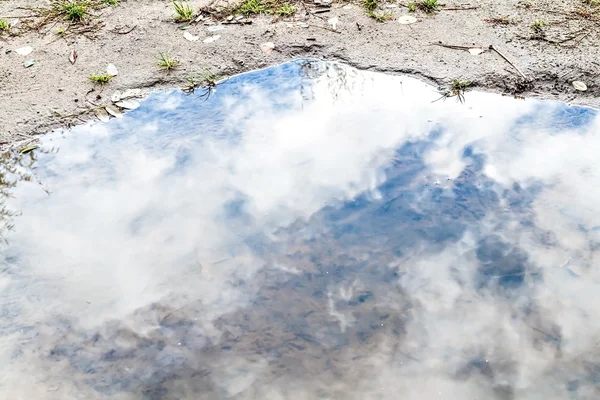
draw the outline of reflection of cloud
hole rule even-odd
[[[281,67],[230,79],[211,99],[201,104],[174,91],[150,97],[139,109],[112,123],[81,127],[61,141],[59,155],[47,158],[40,175],[53,194],[49,197],[32,186],[22,186],[16,195],[24,215],[18,219],[0,282],[8,321],[1,328],[0,362],[11,365],[11,374],[0,377],[0,388],[13,396],[46,399],[77,397],[140,398],[218,398],[311,399],[319,397],[361,399],[569,398],[568,390],[593,398],[598,328],[592,318],[597,312],[594,240],[596,185],[595,158],[597,118],[557,133],[535,124],[537,114],[549,118],[563,109],[551,103],[528,102],[469,92],[465,106],[451,101],[430,103],[439,96],[429,86],[411,79],[355,72],[344,75],[344,84],[354,91],[332,90],[333,68],[311,81],[313,98],[308,101],[297,90],[303,79],[294,63]]]

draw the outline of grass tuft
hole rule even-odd
[[[536,20],[530,25],[532,32],[536,35],[540,35],[540,36],[544,34],[543,28],[546,24],[546,22],[542,20]]]
[[[66,1],[60,4],[62,12],[64,12],[67,19],[73,22],[80,22],[85,19],[89,12],[89,3],[86,1]]]
[[[175,17],[176,21],[182,22],[186,22],[192,20],[194,13],[193,9],[190,7],[189,3],[183,1],[179,2],[173,1],[173,7],[176,13]]]
[[[241,14],[248,15],[268,13],[270,9],[268,4],[260,0],[244,0],[240,5],[237,11]]]
[[[283,17],[291,17],[297,12],[297,8],[288,2],[279,0],[242,0],[242,2],[232,8],[228,9],[228,14],[254,15],[265,14],[275,15]]]
[[[461,81],[457,79],[454,79],[451,86],[451,92],[453,96],[456,96],[461,103],[464,102],[464,93],[469,89],[474,86],[474,83],[470,81]]]
[[[166,52],[160,52],[157,57],[158,61],[159,59],[158,65],[160,69],[164,71],[169,72],[176,69],[180,65],[180,61],[177,59],[171,57],[169,52],[168,51]]]
[[[418,10],[422,11],[426,13],[433,13],[439,10],[440,5],[438,0],[420,0],[418,1],[413,1],[408,3],[407,6],[409,12],[415,12]]]
[[[107,84],[112,78],[113,76],[109,74],[93,74],[89,76],[89,78],[93,83],[103,85]]]
[[[280,6],[274,10],[274,14],[283,17],[290,17],[294,15],[297,11],[296,7],[288,3],[284,3],[284,4]]]
[[[9,30],[9,25],[7,21],[3,19],[0,19],[0,33],[4,32]]]
[[[439,7],[439,5],[438,0],[422,0],[417,3],[417,7],[422,11],[426,13],[432,13],[437,11]]]
[[[367,15],[375,20],[375,21],[383,23],[393,18],[393,14],[390,12],[379,13],[374,11],[367,11]]]
[[[120,4],[120,0],[102,0],[104,4],[108,5],[109,6],[118,6]]]
[[[379,22],[385,22],[393,18],[393,16],[391,12],[380,13],[375,11],[378,7],[378,0],[363,0],[363,6],[365,7],[367,15],[372,18]]]

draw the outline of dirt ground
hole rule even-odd
[[[0,142],[4,147],[22,143],[35,134],[46,132],[54,128],[95,118],[89,109],[110,103],[113,92],[139,87],[145,93],[152,90],[185,86],[190,77],[208,70],[220,76],[226,76],[302,57],[338,60],[359,68],[413,75],[442,86],[449,86],[454,79],[471,81],[481,90],[561,100],[581,105],[600,106],[600,80],[597,73],[600,57],[600,5],[580,0],[548,1],[482,0],[469,3],[448,2],[439,6],[436,12],[408,11],[408,3],[388,2],[378,4],[379,14],[390,14],[391,19],[381,23],[368,16],[362,3],[334,2],[325,7],[308,2],[297,4],[297,14],[288,18],[265,15],[248,17],[252,24],[229,24],[225,15],[219,18],[207,16],[189,24],[175,23],[173,5],[170,1],[130,0],[94,10],[84,23],[71,25],[61,16],[36,30],[31,27],[41,19],[30,7],[51,7],[51,2],[24,0],[0,0],[0,17],[12,26],[0,36]],[[180,67],[168,73],[157,67],[157,53],[165,51],[180,61]],[[89,80],[90,74],[105,73],[108,63],[114,64],[119,72],[105,86],[96,85]],[[456,46],[480,47],[488,50],[478,55],[471,54],[468,49],[443,47],[439,43]],[[203,0],[190,2],[197,15],[200,8],[214,5]],[[572,81],[584,81],[588,90],[579,92],[573,86]],[[34,48],[30,55],[21,55],[16,50],[28,46]],[[405,15],[416,16],[416,23],[401,24]],[[199,38],[195,42],[184,38],[185,31]],[[75,64],[69,61],[71,50],[78,52]],[[34,59],[35,65],[26,67],[24,63]],[[83,26],[88,32],[74,33]],[[489,50],[490,44],[500,52]]]

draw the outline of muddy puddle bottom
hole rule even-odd
[[[600,241],[600,120],[595,110],[469,91],[464,105],[454,99],[440,100],[436,89],[414,79],[358,71],[333,63],[295,62],[231,78],[209,96],[201,91],[188,95],[175,91],[153,95],[137,109],[112,122],[90,124],[44,137],[42,148],[30,153],[36,177],[49,194],[35,180],[19,182],[6,206],[20,214],[3,216],[14,228],[5,232],[0,281],[0,397],[8,399],[418,399],[597,399],[600,395],[600,276],[598,256]]]

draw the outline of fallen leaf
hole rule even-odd
[[[73,65],[76,62],[78,54],[77,53],[75,49],[72,49],[70,52],[69,56],[69,60]]]
[[[138,108],[140,105],[137,101],[133,100],[124,100],[117,102],[116,105],[122,108],[128,109],[132,110]]]
[[[26,60],[23,64],[25,68],[28,68],[34,65],[35,64],[35,60],[33,59],[28,59],[30,60]]]
[[[109,63],[106,70],[109,75],[114,76],[118,75],[118,72],[117,68],[114,64],[110,63]]]
[[[189,41],[195,41],[199,39],[199,36],[195,36],[189,32],[187,31],[185,31],[183,35],[183,37]]]
[[[222,36],[219,35],[213,35],[203,40],[204,43],[211,43],[217,40]]]
[[[412,24],[417,22],[417,18],[413,16],[409,15],[403,15],[398,18],[398,22],[403,25]]]
[[[26,154],[40,147],[36,145],[33,145],[31,146],[26,147],[21,150],[20,149],[20,154]]]
[[[33,52],[33,48],[31,46],[27,46],[25,47],[19,48],[15,50],[16,53],[23,56],[26,56],[32,53]]]
[[[118,108],[113,105],[106,105],[105,108],[107,112],[117,118],[121,118],[122,117],[122,113],[121,112]]]
[[[260,44],[260,47],[262,51],[268,54],[272,53],[275,47],[274,43],[271,42],[268,42]]]
[[[483,53],[484,51],[485,53],[485,49],[479,48],[469,48],[468,51],[471,55],[478,55]]]
[[[327,20],[328,24],[335,30],[337,30],[337,25],[339,21],[338,17],[334,17]]]
[[[108,122],[110,118],[108,113],[107,112],[104,108],[97,108],[99,109],[95,109],[95,114],[100,121],[103,122]]]
[[[580,81],[573,81],[572,84],[575,89],[579,91],[585,91],[587,90],[587,86],[584,82]]]

